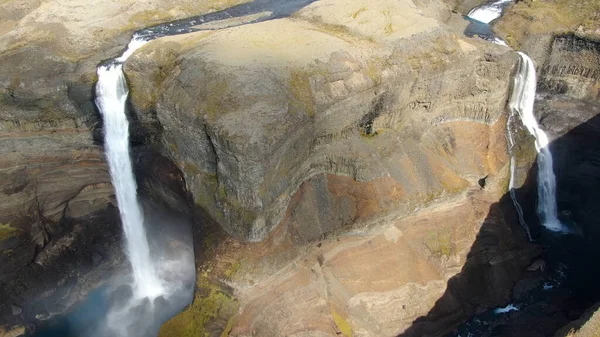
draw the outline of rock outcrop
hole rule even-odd
[[[556,95],[566,95],[573,98],[588,100],[596,100],[600,94],[600,44],[599,40],[600,36],[600,3],[596,1],[583,1],[576,4],[565,0],[551,1],[542,0],[533,2],[525,1],[518,2],[501,18],[493,29],[512,46],[527,53],[535,61],[538,72],[538,92]]]
[[[174,336],[205,332],[217,336],[224,331],[231,336],[333,336],[338,335],[393,336],[414,327],[438,337],[477,311],[505,302],[513,285],[540,250],[529,244],[516,219],[508,220],[498,207],[489,208],[506,191],[508,175],[505,108],[516,58],[510,49],[457,35],[440,21],[422,14],[421,7],[410,2],[345,3],[325,0],[311,4],[289,18],[163,38],[148,43],[129,59],[124,67],[131,87],[131,101],[141,128],[153,130],[153,144],[180,168],[195,203],[206,210],[233,238],[211,248],[217,256],[205,263],[195,304],[164,326],[160,336]],[[528,172],[535,155],[530,146],[519,146],[522,171]],[[444,293],[443,309],[438,308],[439,319],[413,324],[414,320],[427,314]],[[477,182],[487,176],[485,190]]]
[[[439,197],[459,193],[488,173],[495,174],[506,164],[502,118],[515,57],[508,49],[457,36],[436,20],[420,15],[419,8],[408,1],[346,4],[338,1],[320,1],[308,6],[289,18],[218,30],[163,38],[149,43],[128,60],[125,68],[132,90],[132,102],[140,120],[150,127],[160,125],[162,152],[173,159],[184,173],[188,187],[196,203],[207,210],[231,235],[244,240],[260,241],[283,220],[291,200],[294,205],[290,212],[300,238],[312,240],[339,228],[360,228],[392,213],[405,214]]]

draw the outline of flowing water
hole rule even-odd
[[[556,199],[556,181],[553,169],[552,155],[548,146],[549,142],[547,135],[539,126],[533,111],[536,91],[536,74],[533,62],[525,53],[518,52],[521,59],[519,69],[514,79],[514,85],[509,104],[512,111],[507,124],[510,150],[515,145],[510,131],[512,115],[517,114],[530,133],[534,136],[536,149],[538,153],[537,159],[538,169],[538,212],[542,225],[549,230],[556,232],[566,232],[565,228],[558,219]],[[464,32],[470,36],[478,35],[478,32],[484,32],[482,37],[495,43],[506,46],[505,42],[494,35],[489,27],[489,23],[502,16],[504,9],[510,4],[512,0],[499,0],[482,5],[471,10],[467,16],[469,19],[477,21]],[[511,174],[509,186],[510,194],[518,214],[521,225],[525,228],[530,241],[532,240],[531,234],[527,225],[524,220],[523,211],[516,199],[514,189],[515,167],[515,158],[511,155]],[[478,26],[488,27],[484,29]]]
[[[564,258],[545,253],[548,264],[545,268],[552,268],[540,277],[535,275],[521,280],[514,288],[511,300],[516,301],[503,307],[488,310],[473,317],[456,328],[454,332],[446,336],[451,337],[507,336],[533,330],[530,324],[534,321],[553,331],[549,322],[541,323],[545,314],[542,309],[553,306],[564,301],[565,296],[570,296],[570,289],[566,284],[568,280],[566,276],[567,265],[561,262]],[[538,167],[537,182],[538,204],[536,210],[542,225],[551,232],[567,233],[566,227],[558,220],[556,198],[556,181],[553,169],[553,161],[549,146],[549,140],[546,134],[539,126],[533,111],[536,92],[536,74],[533,62],[526,53],[518,52],[520,59],[519,66],[515,75],[513,89],[509,102],[510,113],[507,122],[507,131],[509,150],[511,154],[509,192],[517,212],[520,224],[524,227],[530,241],[532,241],[532,235],[524,219],[524,212],[515,195],[516,160],[512,152],[515,142],[511,131],[514,117],[518,116],[530,134],[534,136]],[[495,36],[488,24],[502,15],[504,9],[511,1],[501,0],[473,8],[467,18],[473,20],[465,32],[466,36],[479,36],[492,42],[507,46],[504,42]],[[549,236],[556,239],[560,254],[564,248],[563,241],[559,237],[565,238],[565,236]],[[516,291],[520,285],[520,289],[530,289],[525,291]],[[514,313],[521,311],[525,313],[518,315]],[[543,282],[540,286],[531,286]]]
[[[129,45],[125,52],[111,63],[97,67],[98,81],[96,87],[96,103],[104,121],[105,145],[105,151],[115,192],[126,240],[126,251],[131,265],[134,282],[134,291],[137,296],[155,298],[163,294],[163,290],[160,281],[157,276],[155,267],[150,257],[150,251],[146,234],[143,215],[137,196],[137,188],[131,162],[129,146],[129,125],[125,111],[128,92],[127,84],[122,69],[122,64],[134,51],[142,46],[146,42],[134,38]]]
[[[475,8],[470,11],[467,16],[472,19],[483,23],[488,24],[502,16],[505,7],[509,5],[513,0],[499,0]]]
[[[287,16],[316,0],[257,0],[220,11],[145,28],[135,33],[124,52],[118,57],[101,64],[97,69],[98,79],[96,86],[96,104],[103,118],[105,138],[105,150],[125,236],[127,256],[131,267],[133,282],[123,281],[113,282],[95,296],[89,296],[76,311],[89,313],[80,318],[76,312],[65,317],[39,335],[45,337],[66,336],[128,337],[157,335],[161,324],[192,301],[195,276],[194,256],[191,242],[176,234],[179,221],[171,217],[164,219],[152,218],[150,222],[161,228],[160,240],[150,249],[144,214],[137,195],[137,186],[132,166],[129,142],[129,125],[126,112],[128,89],[123,70],[123,63],[138,49],[151,40],[164,36],[183,34],[206,29],[201,24],[225,19],[240,18],[231,25],[241,25],[252,22],[269,20]],[[257,13],[265,13],[257,19],[249,15]],[[97,298],[107,304],[99,307]]]
[[[556,181],[553,169],[553,162],[552,155],[549,148],[549,140],[547,135],[539,126],[533,111],[536,89],[536,74],[533,62],[526,54],[519,52],[521,60],[518,72],[515,76],[514,83],[514,87],[509,104],[510,108],[514,111],[518,113],[523,123],[528,130],[535,138],[535,146],[538,153],[537,159],[538,169],[537,183],[538,191],[538,213],[542,225],[548,229],[555,232],[562,232],[566,231],[564,226],[559,222],[556,201]]]
[[[503,13],[504,8],[509,5],[512,1],[503,0],[499,0],[472,9],[466,17],[472,20],[464,34],[471,37],[478,36],[496,44],[508,46],[503,40],[495,36],[489,25],[490,22],[500,17]],[[529,241],[533,241],[530,229],[525,220],[523,209],[519,203],[516,196],[514,183],[516,176],[516,161],[512,151],[513,147],[515,146],[511,131],[512,120],[515,113],[513,109],[507,120],[506,126],[509,144],[509,151],[511,155],[510,164],[509,193],[514,206],[517,212],[520,225],[524,228],[528,237]],[[518,91],[515,87],[511,98],[515,98],[515,95],[520,95]]]

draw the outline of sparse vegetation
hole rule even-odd
[[[517,2],[514,6],[496,25],[495,29],[513,48],[518,48],[526,35],[534,34],[559,34],[577,30],[580,26],[586,30],[594,30],[600,28],[600,0],[573,1],[567,0],[525,0]]]
[[[394,28],[392,24],[392,14],[390,9],[388,9],[383,11],[382,12],[382,13],[386,18],[387,23],[384,29],[384,32],[387,36],[395,32]]]
[[[237,110],[239,107],[236,97],[232,94],[228,82],[224,79],[220,78],[211,82],[210,85],[211,91],[206,94],[204,109],[199,110],[205,112],[209,117],[214,117],[218,115]]]
[[[338,329],[344,337],[352,337],[352,329],[351,327],[344,317],[340,314],[333,308],[331,310],[332,317]]]
[[[502,189],[502,192],[505,193],[509,192],[510,187],[511,171],[510,166],[510,162],[508,166],[507,165],[506,173],[502,179],[500,185]]]
[[[12,237],[17,236],[20,231],[19,229],[11,227],[10,224],[1,224],[0,222],[0,241],[3,241]]]
[[[231,279],[239,270],[241,267],[241,262],[239,261],[235,261],[237,262],[232,263],[230,267],[226,270],[225,270],[224,274],[227,279]]]
[[[366,7],[362,7],[356,11],[351,15],[353,19],[355,19],[362,13],[368,10],[367,9]]]
[[[424,241],[425,245],[432,255],[438,257],[445,256],[443,255],[449,256],[453,254],[455,249],[451,232],[447,228],[442,228],[435,231],[430,231]]]
[[[292,97],[290,99],[290,104],[293,109],[297,111],[304,111],[309,117],[313,117],[316,113],[316,109],[313,96],[312,89],[310,85],[310,79],[311,73],[307,71],[301,71],[297,70],[291,72],[289,80],[289,89]]]
[[[210,336],[206,328],[207,323],[216,318],[228,321],[221,336],[227,336],[233,325],[234,316],[237,311],[239,304],[237,300],[228,294],[218,285],[209,279],[209,270],[205,270],[198,275],[197,289],[193,303],[182,312],[165,323],[161,328],[159,333],[159,337],[206,337]]]
[[[172,142],[170,143],[169,144],[169,148],[172,153],[175,154],[178,152],[178,147],[176,143]]]

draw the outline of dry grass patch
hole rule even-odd
[[[511,8],[507,14],[496,24],[495,29],[512,47],[519,48],[520,44],[527,35],[548,34],[559,34],[574,31],[581,26],[584,30],[595,30],[600,28],[600,0],[585,0],[581,1],[563,0],[525,0],[519,2]]]

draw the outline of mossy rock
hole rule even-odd
[[[0,224],[0,241],[3,241],[16,236],[20,233],[20,230],[16,228],[11,227],[10,224]]]
[[[441,228],[439,229],[430,231],[427,236],[424,240],[425,245],[432,255],[438,257],[445,256],[449,256],[453,255],[456,251],[452,234],[448,228]]]
[[[199,275],[195,297],[193,303],[180,313],[165,323],[161,328],[159,333],[159,337],[206,337],[211,336],[207,330],[208,324],[215,320],[224,320],[228,323],[223,328],[222,336],[226,336],[233,326],[233,319],[239,307],[239,302],[219,285],[209,279],[209,271],[204,271]]]
[[[344,317],[340,314],[333,308],[332,307],[331,312],[332,316],[335,323],[339,332],[345,337],[352,337],[352,329],[350,325]]]

